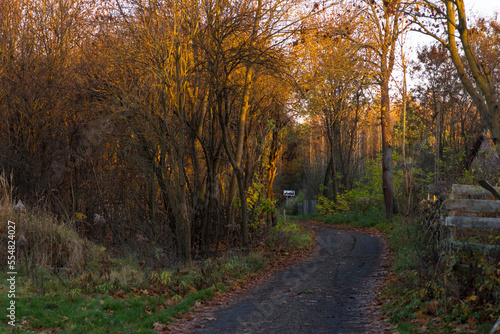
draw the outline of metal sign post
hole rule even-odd
[[[285,197],[286,195],[286,203],[288,203],[288,199],[295,196],[295,190],[284,190],[283,194],[284,194]]]
[[[295,190],[284,190],[283,195],[286,196],[286,200],[285,209],[283,211],[284,221],[285,226],[286,224],[286,206],[288,205],[288,201],[290,197],[294,197],[295,195]]]

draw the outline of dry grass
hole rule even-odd
[[[77,232],[71,227],[71,223],[61,223],[45,210],[38,208],[26,208],[15,211],[13,197],[14,190],[8,177],[3,173],[0,177],[0,253],[6,253],[8,235],[6,226],[9,220],[15,222],[16,232],[16,248],[17,268],[23,267],[28,270],[40,267],[55,269],[65,269],[76,273],[82,269],[90,258],[95,258],[99,255],[96,247],[78,236]]]

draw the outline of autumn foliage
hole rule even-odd
[[[32,207],[42,206],[61,221],[69,221],[79,235],[124,253],[136,253],[151,266],[190,261],[235,246],[247,252],[277,221],[276,207],[283,202],[282,190],[295,189],[309,199],[320,198],[331,211],[362,211],[383,207],[389,220],[399,212],[411,213],[428,192],[441,193],[453,182],[488,177],[497,183],[498,121],[498,19],[481,18],[469,24],[459,1],[356,1],[309,3],[291,0],[222,1],[138,0],[110,1],[43,0],[39,1],[0,0],[0,165],[7,177],[12,177],[13,197]],[[404,35],[415,29],[433,37],[438,43],[419,49],[412,63],[405,54]],[[412,87],[398,77],[402,71],[412,74]],[[159,264],[152,260],[158,253],[165,254]]]
[[[151,252],[153,245],[167,249],[172,258],[192,259],[192,250],[206,252],[240,239],[246,249],[249,244],[249,211],[246,192],[257,193],[259,202],[274,201],[273,183],[280,133],[289,120],[287,110],[292,91],[286,77],[288,62],[284,54],[287,37],[296,25],[289,12],[293,2],[281,1],[240,2],[236,1],[100,1],[0,1],[0,72],[1,138],[0,163],[7,175],[12,175],[15,196],[30,204],[47,206],[57,216],[74,221],[80,235],[108,245]],[[252,220],[272,223],[272,210],[261,211]],[[287,27],[282,27],[279,22],[291,21]]]

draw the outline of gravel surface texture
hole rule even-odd
[[[195,333],[205,334],[214,333],[345,333],[390,333],[391,329],[381,318],[378,305],[378,295],[386,273],[387,265],[386,257],[388,252],[385,239],[377,233],[367,233],[356,229],[334,227],[319,223],[309,222],[305,226],[314,230],[317,246],[312,255],[305,260],[273,275],[232,300],[229,305],[207,312],[202,320],[197,323]]]

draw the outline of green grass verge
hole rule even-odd
[[[157,322],[165,324],[171,322],[173,318],[190,311],[197,301],[203,301],[212,297],[222,286],[208,288],[188,294],[180,301],[172,305],[170,297],[155,294],[145,295],[143,290],[136,293],[129,292],[121,297],[115,297],[104,294],[82,295],[75,296],[70,294],[60,293],[53,293],[42,296],[32,294],[28,291],[23,291],[16,301],[17,333],[24,333],[33,331],[48,332],[56,331],[62,333],[113,333],[117,332],[134,333],[154,333],[153,324]],[[10,301],[3,295],[0,300],[5,306]],[[3,332],[7,332],[9,328],[3,324],[0,328]]]
[[[364,212],[353,210],[355,211],[340,212],[325,216],[319,213],[315,213],[308,215],[291,215],[287,216],[287,220],[297,221],[312,220],[334,225],[343,225],[366,228],[376,228],[381,230],[385,230],[391,228],[392,224],[387,221],[386,217],[385,208],[382,206],[375,206],[364,210]],[[396,216],[393,220],[400,220],[401,216]]]
[[[277,226],[271,229],[269,238],[268,239],[268,244],[272,250],[293,251],[311,246],[313,241],[313,234],[296,222],[297,218],[293,216],[289,218],[287,215],[287,222],[285,223],[280,219]]]
[[[331,224],[342,225],[349,225],[359,227],[366,227],[385,228],[388,226],[384,208],[372,208],[364,214],[356,211],[352,212],[338,213],[331,216],[327,218],[326,222]]]

